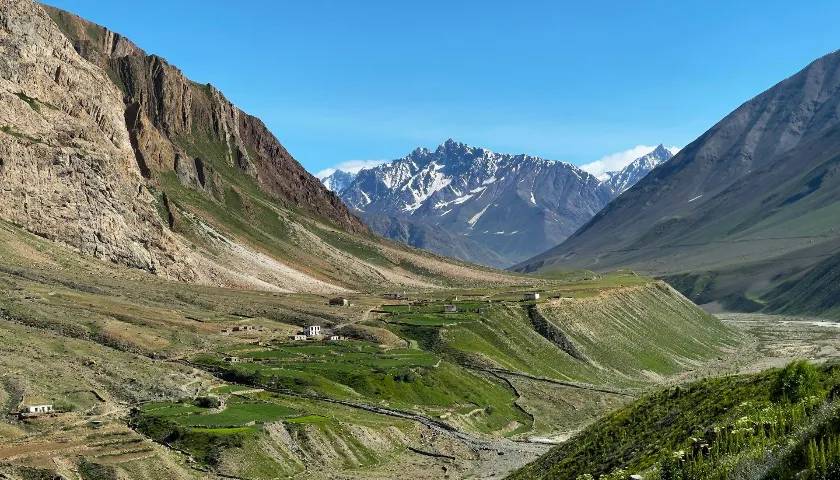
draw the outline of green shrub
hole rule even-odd
[[[217,408],[221,406],[221,402],[219,398],[214,396],[202,396],[196,398],[193,403],[195,406],[203,408]]]
[[[807,397],[819,394],[820,386],[819,380],[820,375],[816,367],[812,364],[803,360],[792,362],[779,372],[776,381],[774,388],[774,398],[778,401],[797,402]]]

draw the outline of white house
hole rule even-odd
[[[349,306],[350,304],[349,300],[347,298],[341,297],[337,297],[329,300],[329,305],[334,306]]]
[[[345,340],[345,337],[337,335],[331,335],[329,338],[330,341],[338,341]]]
[[[43,404],[39,405],[24,405],[19,414],[20,418],[25,418],[36,417],[40,415],[54,413],[55,411],[53,405],[49,404]]]
[[[313,325],[306,327],[306,335],[310,337],[317,336],[321,335],[321,326],[316,325]]]
[[[291,335],[291,339],[295,341],[303,341],[307,340],[307,336],[304,334],[296,334],[292,336]]]
[[[456,305],[449,304],[445,304],[447,305],[444,305],[444,313],[455,313],[458,311]]]
[[[537,300],[540,298],[540,294],[536,292],[527,292],[529,293],[525,293],[524,298],[526,300]]]

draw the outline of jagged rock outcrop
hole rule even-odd
[[[64,243],[90,255],[178,279],[194,280],[197,272],[176,238],[165,226],[158,214],[155,199],[145,184],[126,130],[122,95],[102,70],[84,60],[42,9],[28,1],[2,0],[0,6],[0,161],[0,217],[42,236]],[[111,36],[110,42],[116,52],[130,50],[129,46]]]
[[[576,359],[588,363],[588,359],[576,347],[570,338],[558,327],[544,316],[536,305],[529,305],[526,308],[529,319],[535,331],[554,344],[561,350]]]

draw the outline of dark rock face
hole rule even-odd
[[[718,297],[747,293],[760,294],[782,280],[812,267],[816,260],[834,251],[840,231],[838,203],[840,196],[840,53],[832,53],[813,62],[797,74],[785,80],[739,107],[700,137],[613,202],[563,244],[516,267],[524,271],[568,267],[595,268],[601,270],[625,267],[660,275],[704,272],[721,280],[715,285],[703,286]]]
[[[571,340],[561,329],[551,322],[541,313],[536,305],[529,305],[527,309],[528,316],[535,331],[554,344],[565,353],[578,360],[585,362],[590,361],[579,351]]]
[[[260,120],[241,111],[212,86],[196,84],[185,77],[181,71],[159,56],[149,55],[124,37],[67,12],[45,6],[51,17],[84,58],[102,67],[125,95],[127,126],[144,176],[153,177],[175,169],[177,158],[195,157],[183,147],[210,144],[223,156],[226,163],[254,179],[264,192],[281,204],[309,212],[329,221],[350,232],[364,233],[368,230],[344,205],[338,197],[326,189],[291,156]],[[181,178],[204,176],[194,172]],[[181,174],[187,164],[180,161]]]

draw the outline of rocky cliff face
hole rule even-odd
[[[102,71],[84,60],[41,8],[27,1],[1,0],[0,6],[0,162],[0,216],[39,235],[62,242],[87,254],[179,279],[194,279],[198,273],[175,237],[165,227],[157,212],[155,199],[144,182],[126,129],[122,94]],[[112,39],[113,50],[129,50],[131,46]]]
[[[209,85],[201,85],[191,81],[179,70],[160,57],[147,54],[124,37],[67,12],[45,6],[50,15],[82,56],[103,68],[123,91],[126,108],[126,122],[134,144],[141,170],[145,175],[154,177],[156,173],[179,170],[183,177],[200,179],[198,169],[183,159],[188,157],[199,158],[205,167],[210,161],[190,151],[189,144],[211,144],[225,164],[235,168],[253,178],[264,191],[281,204],[302,209],[336,224],[346,230],[359,233],[367,231],[363,224],[347,210],[340,199],[326,189],[295,160],[259,119],[243,112],[226,99],[219,90]]]

